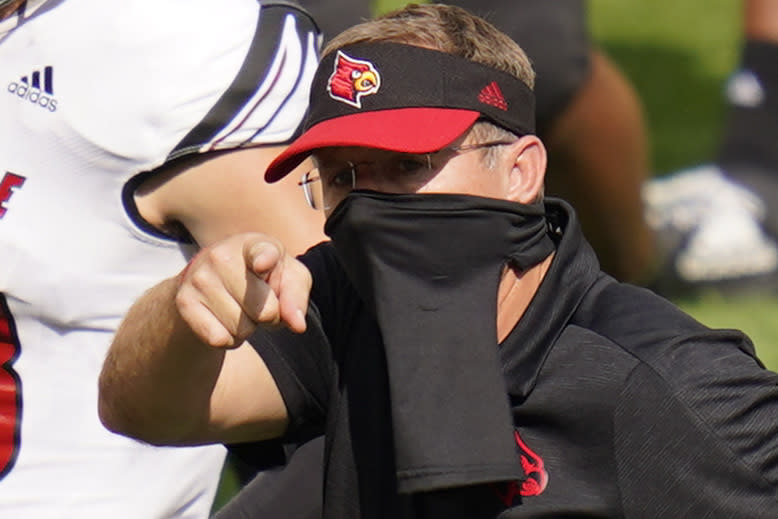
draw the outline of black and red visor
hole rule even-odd
[[[477,120],[484,119],[519,135],[534,133],[534,94],[522,81],[512,75],[451,54],[410,45],[383,42],[349,45],[329,54],[322,59],[312,82],[309,111],[302,134],[269,165],[265,179],[271,182],[281,179],[317,149],[338,146],[368,147],[408,153],[427,153],[440,150],[458,138]]]

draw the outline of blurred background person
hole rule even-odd
[[[688,168],[653,180],[646,185],[645,194],[648,221],[656,230],[660,247],[667,259],[655,288],[667,294],[688,294],[711,288],[726,293],[776,293],[778,286],[778,130],[778,0],[743,0],[743,42],[739,61],[726,86],[728,113],[722,138],[712,162]]]

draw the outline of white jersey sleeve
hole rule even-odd
[[[97,417],[97,378],[111,338],[126,311],[144,290],[180,270],[193,251],[190,245],[171,240],[145,227],[133,212],[127,191],[132,180],[184,155],[287,141],[293,137],[306,111],[309,83],[316,66],[319,37],[311,18],[294,6],[246,0],[30,0],[16,15],[0,22],[0,347],[0,516],[18,518],[207,518],[226,451],[220,446],[189,448],[156,448],[107,432]]]
[[[294,136],[304,114],[312,71],[316,63],[318,40],[312,20],[306,17],[290,15],[289,5],[265,5],[260,12],[258,28],[240,70],[231,84],[205,116],[175,147],[169,158],[176,158],[184,154],[269,143],[287,142]]]

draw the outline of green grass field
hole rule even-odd
[[[643,101],[650,138],[654,171],[659,175],[681,167],[698,164],[711,158],[721,131],[725,114],[722,97],[723,84],[737,61],[739,49],[740,2],[734,0],[590,0],[589,20],[594,42],[602,47],[621,67],[634,84]],[[712,293],[693,299],[675,301],[700,321],[712,327],[741,329],[751,336],[762,359],[772,370],[778,368],[778,297],[748,297],[728,298]],[[223,502],[235,488],[234,477],[227,470],[224,484],[216,506]],[[376,0],[376,11],[380,12],[404,5],[404,0]]]

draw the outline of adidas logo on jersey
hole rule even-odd
[[[40,70],[33,71],[29,76],[22,76],[18,82],[13,81],[7,86],[7,91],[11,94],[35,104],[52,112],[56,111],[57,107],[57,101],[54,97],[53,84],[53,67],[45,66],[42,75]]]

